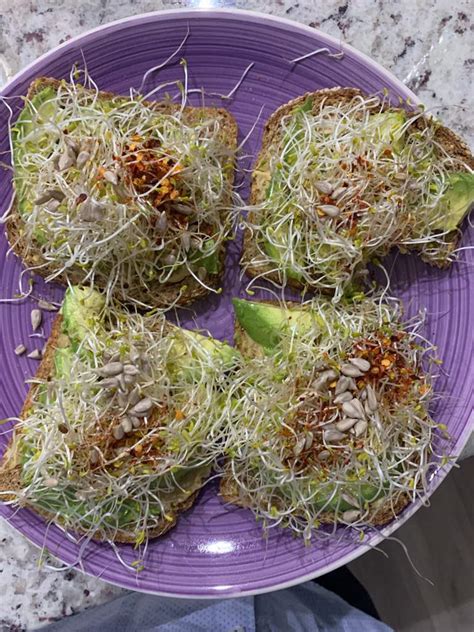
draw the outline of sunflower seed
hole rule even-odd
[[[21,355],[25,353],[26,349],[25,345],[21,344],[20,344],[15,348],[14,352],[17,356]]]
[[[338,404],[346,402],[351,401],[353,397],[351,393],[349,391],[345,391],[334,398],[333,402],[334,404]]]
[[[183,232],[181,236],[181,244],[183,248],[186,252],[190,249],[191,245],[191,238],[189,232]]]
[[[370,411],[375,411],[378,407],[378,403],[376,395],[374,390],[372,386],[371,385],[367,385],[366,389],[367,395],[367,405]]]
[[[355,436],[358,437],[362,435],[366,432],[368,425],[367,421],[362,419],[355,424],[354,428]]]
[[[123,392],[127,392],[127,383],[125,379],[125,375],[123,374],[121,374],[117,376],[119,387]]]
[[[341,440],[345,437],[345,434],[340,432],[341,431],[330,429],[325,429],[323,433],[323,437],[324,441],[329,442],[337,442]]]
[[[316,190],[321,193],[327,195],[331,194],[333,189],[332,185],[327,181],[316,181],[313,185]]]
[[[128,394],[121,391],[118,391],[117,397],[119,405],[123,408],[125,408],[129,402],[128,401]],[[116,379],[114,378],[108,378],[111,379]]]
[[[309,450],[312,446],[313,445],[314,437],[312,433],[310,432],[309,431],[306,435],[306,438],[304,448],[305,450]]]
[[[123,367],[123,373],[126,375],[130,375],[134,376],[139,374],[140,370],[133,364],[124,364]]]
[[[99,221],[103,219],[105,209],[103,205],[89,198],[81,203],[80,207],[79,216],[81,220],[86,222],[93,221]]]
[[[107,169],[104,173],[104,179],[108,182],[114,185],[118,184],[117,174],[115,172],[108,170]]]
[[[42,357],[42,351],[39,349],[35,349],[27,355],[28,358],[36,360],[40,360]]]
[[[153,403],[151,399],[146,397],[141,399],[138,403],[134,405],[131,411],[133,415],[139,416],[143,416],[149,413],[153,407]]]
[[[76,165],[78,169],[82,169],[87,162],[90,158],[90,153],[87,151],[83,150],[82,149],[77,156]]]
[[[121,425],[119,425],[114,427],[112,433],[113,437],[117,440],[121,440],[124,436],[124,431]]]
[[[311,387],[313,389],[317,392],[322,390],[326,390],[327,384],[331,381],[337,378],[337,373],[330,369],[331,370],[326,370],[320,373],[317,379],[312,382]]]
[[[357,520],[360,516],[360,511],[353,509],[355,510],[348,510],[342,513],[342,520],[345,522],[350,523]]]
[[[340,210],[337,206],[331,205],[322,205],[318,206],[318,211],[320,211],[325,215],[331,217],[336,217],[340,214]]]
[[[345,432],[351,428],[356,424],[358,420],[353,418],[346,417],[336,423],[335,426],[337,430],[341,432]]]
[[[340,377],[336,385],[335,391],[335,395],[338,395],[348,390],[350,386],[351,380],[350,378],[346,376],[341,376],[343,377]]]
[[[46,208],[47,211],[53,213],[58,210],[59,207],[61,203],[57,200],[55,200],[53,199],[48,202],[45,208]]]
[[[38,302],[38,307],[43,310],[53,312],[58,310],[58,307],[41,298]]]
[[[58,171],[64,171],[68,169],[74,165],[76,161],[75,156],[71,149],[69,148],[64,152],[63,152],[59,158],[58,165]]]
[[[122,362],[114,361],[115,362],[110,362],[99,369],[97,371],[98,374],[105,377],[110,377],[118,375],[123,371],[123,366]]]
[[[79,153],[79,144],[78,140],[67,135],[64,138],[66,146],[67,146],[68,150],[69,150],[75,154]]]
[[[53,488],[58,486],[59,482],[58,479],[51,477],[52,478],[47,478],[44,482],[45,486],[49,488]]]
[[[163,211],[159,215],[158,219],[156,223],[156,230],[161,233],[165,233],[168,227],[168,222],[167,218],[166,213],[167,212]]]
[[[327,450],[322,450],[318,455],[318,459],[322,461],[324,461],[328,459],[330,457],[331,453]]]
[[[64,200],[65,194],[61,190],[57,189],[46,189],[35,199],[34,204],[37,205],[41,205],[46,203],[53,199],[60,201]]]
[[[174,204],[172,208],[175,211],[186,216],[193,214],[194,210],[190,207],[183,204]]]
[[[133,416],[128,417],[131,419],[133,427],[134,428],[136,429],[140,427],[142,423],[142,421],[140,418]]]
[[[345,415],[349,417],[361,419],[365,419],[365,413],[363,407],[361,403],[358,399],[354,398],[350,401],[342,403],[342,409]]]
[[[361,371],[366,372],[371,368],[371,363],[366,360],[362,358],[356,357],[355,358],[351,358],[350,357],[349,362]]]
[[[99,459],[99,455],[97,449],[96,450],[95,448],[90,451],[90,461],[91,465],[95,465],[98,463]]]
[[[140,401],[140,391],[137,385],[130,393],[128,396],[128,402],[129,406],[133,407],[135,405]]]
[[[331,196],[334,199],[339,201],[339,200],[348,190],[348,188],[344,186],[341,186],[336,188],[333,192]]]
[[[361,401],[365,402],[365,401],[367,397],[367,392],[365,388],[363,390],[359,392],[358,396]],[[364,407],[365,409],[365,405],[364,403]]]
[[[363,375],[364,373],[360,371],[357,367],[352,364],[348,363],[346,363],[341,366],[340,370],[342,374],[348,377],[359,377]]]
[[[122,374],[124,375],[120,376],[121,384],[122,382],[122,377],[123,379],[123,383],[126,385],[131,385],[135,383],[137,379],[137,375]]]
[[[31,323],[33,331],[35,331],[41,326],[42,320],[42,313],[40,309],[33,309],[30,314]]]
[[[176,261],[176,256],[172,255],[174,254],[169,254],[163,258],[163,263],[164,261],[165,265],[173,265]]]
[[[293,451],[294,456],[298,456],[303,450],[305,445],[306,440],[305,436],[300,436],[297,441]]]
[[[108,377],[110,378],[103,379],[99,384],[100,387],[107,389],[114,388],[118,388],[119,384],[119,380],[115,377]]]
[[[125,417],[121,422],[121,426],[125,433],[126,434],[130,433],[131,432],[133,428],[132,421],[127,417]]]

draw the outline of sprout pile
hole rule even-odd
[[[327,103],[323,100],[313,109],[311,96],[299,107],[282,117],[279,129],[256,165],[253,184],[259,191],[245,223],[255,249],[250,256],[244,256],[244,267],[260,270],[259,277],[268,278],[277,274],[282,285],[293,282],[333,292],[339,297],[350,282],[372,257],[386,254],[394,244],[405,250],[416,247],[424,259],[444,265],[455,246],[456,225],[463,215],[451,223],[448,219],[450,203],[445,197],[450,188],[459,186],[474,188],[472,170],[459,159],[449,156],[437,140],[435,123],[427,123],[422,113],[388,109],[377,97],[354,96],[349,102]]]
[[[440,465],[434,457],[436,424],[429,415],[428,408],[433,389],[421,363],[429,350],[418,332],[420,320],[401,327],[398,304],[365,299],[350,307],[336,307],[329,302],[314,301],[305,305],[316,313],[313,325],[304,331],[290,328],[283,333],[279,344],[274,350],[249,359],[233,386],[234,409],[224,474],[223,494],[226,499],[250,508],[266,527],[285,526],[309,541],[321,524],[348,525],[357,529],[389,522],[411,500],[425,495],[432,474]]]
[[[41,253],[37,269],[46,269],[49,281],[61,275],[106,289],[106,295],[146,302],[151,287],[182,282],[187,278],[211,289],[208,279],[220,272],[223,243],[231,236],[236,195],[232,189],[235,149],[226,117],[205,109],[190,109],[174,104],[152,106],[140,96],[103,98],[90,78],[86,76],[87,89],[77,82],[77,73],[72,72],[70,83],[61,82],[56,86],[40,85],[39,92],[26,101],[25,107],[12,130],[15,182],[20,213],[25,224],[23,237],[32,253]]]
[[[63,333],[56,340],[56,374],[49,379],[34,378],[33,383],[37,384],[33,404],[24,420],[17,420],[13,445],[21,471],[21,489],[2,490],[11,502],[34,506],[67,529],[85,534],[86,538],[105,539],[111,542],[126,538],[145,545],[150,534],[157,535],[175,522],[181,507],[191,504],[194,494],[206,481],[224,442],[225,422],[229,413],[226,392],[232,371],[239,362],[239,355],[230,347],[168,324],[162,314],[137,315],[110,308],[104,321],[88,320],[86,337],[79,341]]]

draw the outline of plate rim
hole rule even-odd
[[[123,25],[139,22],[144,22],[176,17],[194,19],[198,17],[217,18],[221,16],[240,17],[246,20],[263,24],[270,22],[280,24],[290,30],[317,37],[332,46],[348,52],[364,64],[379,72],[383,72],[395,85],[406,93],[415,105],[423,102],[400,80],[390,71],[363,52],[342,40],[317,29],[285,17],[273,15],[264,12],[243,9],[194,7],[160,10],[136,14],[105,23],[84,31],[48,50],[15,73],[1,88],[0,97],[26,74],[39,66],[50,57],[63,49],[72,47],[86,37]],[[418,499],[409,506],[400,517],[371,538],[370,544],[361,544],[353,550],[322,569],[302,575],[296,578],[259,588],[240,590],[232,586],[213,586],[210,594],[185,593],[151,590],[136,585],[135,591],[159,596],[183,599],[203,599],[208,600],[258,595],[285,589],[316,578],[332,571],[356,559],[372,549],[401,526],[423,506],[422,499]],[[474,429],[474,413],[472,409],[466,424],[452,448],[452,455],[455,459],[441,467],[431,481],[428,498],[432,495],[451,470]],[[113,579],[106,578],[80,567],[82,573],[127,590],[123,584]],[[37,548],[42,548],[11,523],[8,517],[2,516],[17,531]],[[0,510],[8,507],[0,502]]]

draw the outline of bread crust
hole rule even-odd
[[[157,283],[151,284],[148,291],[138,286],[127,289],[128,299],[142,302],[153,307],[165,307],[171,304],[186,305],[208,294],[210,291],[189,274],[183,281],[165,284]],[[36,272],[45,278],[57,271],[54,262],[47,265],[40,252],[34,250],[25,238],[23,232],[24,222],[15,201],[6,225],[6,232],[8,240],[15,254],[29,267],[43,266]],[[237,125],[233,116],[226,110],[222,108],[204,107],[206,108],[184,107],[184,120],[191,125],[196,118],[204,112],[223,120],[222,136],[231,151],[235,151],[237,146]],[[48,87],[56,89],[62,82],[52,78],[42,77],[35,80],[30,86],[27,97],[31,99],[34,95]],[[209,274],[205,282],[210,288],[217,289],[220,285],[224,269],[225,249],[221,248],[219,255],[219,272],[215,274]],[[63,273],[54,279],[60,283],[82,284],[84,280],[84,272],[79,269],[70,268],[67,274]],[[180,109],[180,105],[155,102],[144,102],[147,106],[164,114],[172,114]],[[120,96],[109,92],[100,91],[100,98],[108,100]],[[233,171],[228,179],[232,186],[234,176]]]

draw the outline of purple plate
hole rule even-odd
[[[182,78],[179,56],[187,59],[191,88],[203,87],[209,92],[226,93],[232,89],[249,63],[255,63],[231,102],[224,102],[236,117],[242,139],[256,121],[262,105],[262,115],[244,151],[253,155],[258,148],[265,119],[277,106],[307,91],[334,86],[356,86],[371,94],[386,89],[396,103],[399,97],[418,100],[403,84],[376,63],[347,45],[342,45],[345,55],[341,61],[321,54],[292,66],[288,61],[324,46],[337,53],[342,47],[338,41],[315,30],[284,20],[249,12],[181,10],[155,13],[127,19],[94,30],[56,48],[18,74],[2,92],[7,97],[24,94],[33,78],[42,75],[66,78],[73,64],[86,62],[90,73],[101,89],[127,93],[131,86],[138,87],[146,70],[162,62],[178,47],[189,25],[190,37],[176,60],[144,87],[151,90],[158,82]],[[180,597],[217,597],[257,593],[290,586],[327,572],[361,555],[368,548],[347,543],[306,546],[282,531],[273,531],[266,541],[249,511],[223,506],[212,483],[204,490],[195,506],[180,519],[178,526],[166,536],[151,542],[144,570],[136,575],[125,570],[110,547],[90,542],[83,552],[60,531],[29,511],[0,506],[0,512],[19,531],[69,565],[81,558],[85,572],[127,588]],[[411,311],[426,308],[428,316],[425,334],[437,344],[444,366],[436,388],[449,396],[440,401],[434,413],[436,420],[446,423],[453,438],[452,453],[458,456],[470,433],[469,415],[472,409],[471,370],[472,325],[469,321],[469,301],[474,292],[470,271],[471,251],[461,252],[463,260],[446,271],[430,269],[415,258],[400,256],[393,260],[392,283]],[[18,414],[26,393],[25,379],[33,375],[38,365],[33,361],[15,356],[12,351],[20,341],[28,340],[30,303],[26,301],[20,305],[0,304],[1,352],[0,416],[4,417]],[[238,243],[229,252],[224,294],[199,306],[197,322],[218,337],[231,338],[233,324],[229,297],[243,291],[238,279]],[[8,246],[3,233],[0,239],[1,297],[10,297],[17,292],[21,263],[13,256],[6,257]],[[0,171],[0,213],[6,210],[11,193],[11,173],[4,169]],[[8,150],[7,109],[0,103],[0,149],[3,161]],[[402,524],[420,505],[415,503],[381,533],[372,536],[370,546]],[[63,290],[39,283],[36,290],[47,298],[61,299]],[[121,557],[130,563],[137,557],[132,547],[120,546]],[[450,469],[446,465],[431,482],[433,491]],[[466,229],[462,246],[473,240]],[[1,435],[2,447],[8,443],[8,435]],[[34,337],[30,343],[39,347],[41,341]],[[15,107],[22,101],[15,99],[9,102]],[[49,332],[51,318],[44,329]]]

